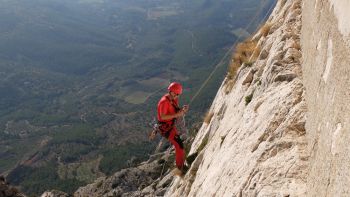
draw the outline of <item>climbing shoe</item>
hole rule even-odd
[[[181,177],[183,177],[184,174],[183,174],[182,170],[176,167],[176,169],[175,167],[172,171],[173,175]]]

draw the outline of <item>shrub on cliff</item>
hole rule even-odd
[[[238,44],[236,47],[235,51],[232,56],[229,66],[227,76],[226,87],[225,92],[228,93],[230,92],[235,82],[235,78],[237,74],[237,72],[241,65],[243,64],[249,67],[255,62],[259,55],[260,51],[260,47],[257,46],[257,40],[248,39],[243,42]]]

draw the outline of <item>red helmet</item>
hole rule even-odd
[[[180,83],[174,82],[172,83],[168,86],[168,90],[175,93],[176,94],[180,95],[181,93],[182,95],[182,85]]]

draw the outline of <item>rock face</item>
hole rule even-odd
[[[350,148],[349,144],[350,140],[350,44],[350,1],[346,0],[308,0],[304,2],[303,11],[302,37],[304,82],[306,89],[306,98],[308,107],[306,128],[309,144],[309,151],[311,152],[308,182],[308,196],[350,196]]]
[[[173,164],[174,159],[172,155],[175,153],[171,152],[166,152],[168,151],[152,155],[150,159],[136,167],[124,169],[116,173],[110,177],[102,177],[96,180],[95,182],[84,187],[79,188],[74,194],[74,197],[101,196],[109,197],[110,196],[126,196],[130,197],[151,196],[163,196],[168,186],[171,182],[173,178],[171,174],[169,169]]]
[[[47,191],[42,194],[41,197],[68,197],[70,196],[66,193],[60,191],[54,190],[50,191]]]
[[[209,124],[203,124],[194,141],[191,148],[191,153],[198,151],[200,146],[205,147],[199,153],[189,171],[183,179],[176,178],[165,195],[170,196],[305,196],[307,191],[308,156],[305,123],[306,103],[304,99],[305,92],[302,81],[301,68],[300,34],[301,28],[301,0],[280,0],[277,4],[267,23],[272,24],[267,36],[257,34],[254,39],[258,40],[258,47],[263,52],[251,67],[241,67],[238,73],[237,81],[230,92],[226,94],[225,90],[228,78],[223,82],[211,107],[210,111],[214,114]]]
[[[136,167],[123,170],[108,178],[104,177],[85,187],[79,189],[74,196],[202,196],[279,196],[283,197],[308,196],[350,196],[350,65],[350,0],[279,0],[267,23],[269,27],[262,33],[258,32],[253,38],[257,43],[256,49],[260,53],[255,62],[239,68],[236,80],[227,77],[222,84],[209,111],[210,117],[204,122],[192,144],[190,154],[196,153],[189,170],[183,178],[173,177],[168,169],[173,163],[168,154],[162,153],[152,156],[150,160]],[[162,166],[166,166],[164,175],[160,177],[160,172],[164,171]]]

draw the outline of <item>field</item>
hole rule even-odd
[[[36,196],[45,190],[58,189],[70,192],[104,174],[108,175],[118,170],[138,163],[152,153],[157,142],[148,142],[147,135],[150,128],[149,124],[155,116],[157,103],[160,97],[167,92],[166,88],[169,82],[176,80],[185,85],[184,94],[181,98],[181,104],[188,103],[222,57],[240,35],[248,36],[258,26],[273,0],[228,1],[224,0],[192,0],[182,1],[160,0],[74,0],[24,0],[1,1],[0,9],[0,174],[6,174],[10,182],[20,186],[25,193]],[[191,105],[191,109],[187,117],[188,126],[201,121],[226,73],[227,67],[224,63]],[[250,28],[244,29],[251,18],[264,5],[260,15]]]

